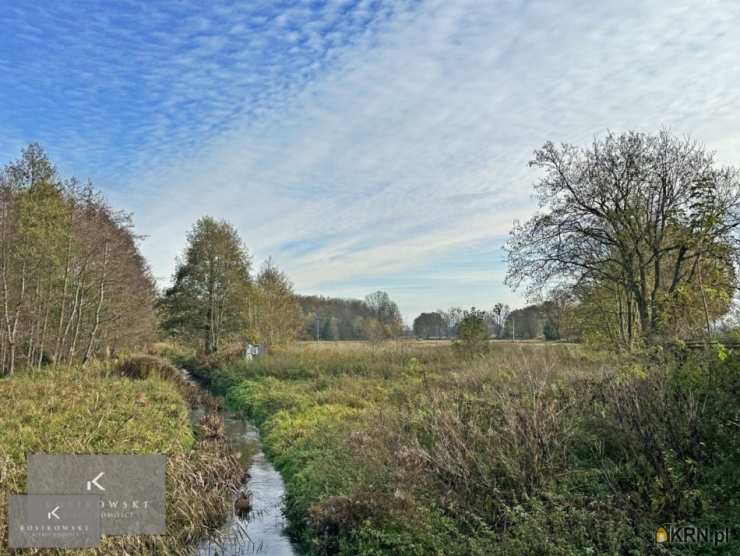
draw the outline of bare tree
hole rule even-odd
[[[381,326],[384,337],[394,337],[399,335],[401,331],[402,319],[400,311],[397,304],[391,299],[387,292],[377,291],[366,296],[365,301],[375,318]]]
[[[737,230],[740,223],[740,183],[735,168],[718,168],[711,155],[693,140],[676,138],[665,130],[656,135],[631,132],[620,135],[610,133],[587,149],[566,145],[557,146],[549,142],[536,152],[531,165],[544,170],[545,176],[534,186],[541,210],[526,223],[515,226],[507,246],[509,266],[507,282],[513,286],[526,281],[533,292],[560,282],[573,286],[608,283],[620,296],[621,310],[632,323],[631,312],[636,313],[635,326],[628,331],[628,343],[638,336],[649,340],[664,333],[667,313],[687,288],[699,288],[706,320],[713,317],[706,297],[717,291],[731,292],[735,286],[734,266],[738,253]],[[715,313],[724,309],[715,303]]]
[[[493,321],[495,336],[500,339],[503,335],[505,324],[510,313],[510,307],[507,305],[500,302],[495,304],[490,313]]]

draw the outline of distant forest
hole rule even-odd
[[[579,337],[580,331],[568,324],[565,305],[562,299],[553,299],[512,310],[506,304],[498,303],[488,310],[479,310],[474,307],[468,311],[458,307],[421,314],[413,321],[413,335],[420,339],[431,339],[454,338],[458,336],[458,327],[466,316],[474,316],[482,321],[488,329],[488,338],[527,340],[534,339],[557,340]]]
[[[320,296],[296,296],[303,311],[304,325],[302,332],[303,339],[336,340],[375,340],[400,336],[403,332],[401,315],[396,303],[391,300],[387,293],[378,291],[367,296],[364,300],[336,298]]]
[[[298,295],[297,299],[303,311],[304,324],[301,336],[305,340],[371,340],[386,337],[413,336],[419,339],[449,339],[458,337],[458,326],[467,314],[476,313],[485,323],[491,338],[528,340],[533,339],[557,340],[577,337],[580,331],[566,323],[566,300],[559,297],[512,310],[504,303],[497,303],[490,310],[465,309],[458,307],[422,313],[414,319],[412,327],[402,326],[396,304],[383,292],[376,292],[364,300],[358,299]],[[390,307],[385,311],[377,307]]]
[[[385,292],[376,292],[364,300],[359,299],[296,295],[303,312],[304,324],[300,337],[305,340],[371,340],[386,337],[413,336],[419,339],[449,339],[457,337],[459,324],[467,314],[474,313],[484,320],[491,338],[512,339],[537,339],[556,340],[577,337],[580,331],[565,323],[565,300],[557,298],[511,310],[508,305],[497,303],[490,310],[464,309],[459,307],[422,313],[414,319],[412,328],[402,325],[397,306]]]

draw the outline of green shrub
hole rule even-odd
[[[486,352],[489,348],[489,338],[490,334],[488,328],[485,318],[485,312],[477,310],[474,308],[469,311],[465,311],[463,319],[458,325],[457,336],[458,340],[456,346],[461,353],[467,355],[472,355]]]

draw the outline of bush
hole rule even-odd
[[[457,345],[459,350],[463,353],[468,355],[486,352],[489,347],[489,333],[488,326],[485,319],[485,312],[477,310],[474,308],[469,311],[465,311],[464,316],[458,327],[457,336],[458,340]]]
[[[115,367],[115,371],[121,376],[132,379],[146,379],[152,377],[157,377],[164,380],[175,380],[181,377],[180,371],[167,360],[156,356],[145,354],[133,354],[119,361]]]

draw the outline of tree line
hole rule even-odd
[[[466,316],[476,321],[476,336],[487,331],[488,337],[523,339],[537,338],[586,340],[630,348],[666,338],[686,338],[702,334],[711,337],[714,323],[729,311],[737,284],[736,267],[740,250],[736,231],[740,225],[740,188],[736,169],[719,167],[698,142],[662,131],[655,135],[633,132],[608,135],[587,148],[547,143],[537,151],[530,165],[542,169],[545,176],[534,186],[540,210],[525,223],[515,225],[507,244],[509,285],[527,284],[527,293],[538,301],[515,311],[500,302],[485,312],[474,308],[466,312],[459,307],[419,315],[412,325],[416,337],[455,338]],[[207,218],[199,221],[188,239],[189,245],[161,305],[167,330],[190,338],[199,337],[206,352],[211,352],[229,338],[240,335],[274,344],[294,339],[379,339],[397,337],[405,332],[397,306],[385,292],[378,291],[361,300],[345,300],[312,296],[296,296],[286,275],[268,264],[254,280],[250,275],[250,257],[232,226]]]
[[[139,237],[134,233],[130,215],[112,209],[92,184],[61,178],[45,151],[35,143],[23,150],[20,159],[5,166],[0,174],[0,293],[2,297],[0,329],[0,373],[10,375],[16,368],[58,364],[85,363],[94,357],[108,357],[118,350],[133,349],[155,339],[159,332],[212,354],[235,340],[275,345],[301,338],[313,338],[317,322],[321,339],[380,339],[399,336],[402,324],[399,308],[384,291],[368,295],[365,300],[341,300],[298,296],[289,278],[269,260],[253,273],[251,256],[233,225],[206,216],[197,221],[187,236],[187,246],[177,262],[171,285],[160,295],[149,269],[138,248]]]
[[[129,216],[112,209],[90,183],[82,184],[76,179],[63,180],[43,149],[36,143],[23,150],[18,160],[5,166],[0,174],[0,287],[2,320],[0,328],[0,370],[7,376],[20,366],[39,367],[45,363],[66,364],[87,361],[94,357],[151,340],[156,330],[154,306],[156,295],[155,285],[146,263],[139,252]]]
[[[441,309],[433,312],[425,312],[416,317],[412,326],[414,336],[421,339],[447,339],[459,337],[459,328],[465,317],[473,315],[485,325],[489,338],[501,338],[505,337],[506,324],[512,312],[509,306],[503,303],[496,303],[490,310],[477,309],[473,307],[469,310],[465,310],[461,307],[452,307],[446,311]]]
[[[489,337],[527,339],[571,339],[630,350],[651,344],[696,339],[713,340],[719,328],[726,334],[738,284],[737,270],[740,257],[740,176],[736,168],[719,166],[711,153],[695,140],[663,130],[656,134],[629,132],[621,134],[609,133],[586,148],[549,142],[535,152],[530,165],[544,171],[534,190],[540,209],[531,219],[515,225],[506,246],[508,260],[507,283],[515,289],[522,283],[534,304],[507,312],[502,320],[499,310],[469,312],[475,320],[487,324]],[[439,312],[422,314],[413,322],[416,337],[453,337],[458,324]]]
[[[325,297],[321,296],[298,296],[304,315],[304,325],[301,337],[307,340],[379,340],[398,337],[402,334],[402,318],[398,306],[390,297],[387,292],[377,291],[368,295],[362,300]]]
[[[536,338],[592,341],[628,349],[666,339],[712,337],[716,327],[731,308],[737,285],[740,215],[740,179],[736,168],[721,167],[698,142],[662,131],[654,135],[632,132],[597,139],[587,148],[547,143],[535,153],[531,165],[544,171],[534,190],[541,208],[530,220],[515,225],[507,244],[509,285],[525,284],[534,304],[514,310],[499,302],[488,311],[453,309],[420,314],[413,323],[413,334],[425,338],[455,338],[465,317],[474,315],[477,335],[486,330],[489,338]],[[152,276],[139,250],[129,215],[112,209],[90,183],[62,179],[42,148],[34,143],[0,173],[0,372],[10,374],[19,366],[80,362],[152,340],[159,324],[166,334],[213,353],[234,340],[277,345],[297,338],[382,340],[406,334],[397,304],[380,290],[360,301],[297,295],[289,278],[269,260],[254,274],[250,254],[232,224],[202,217],[187,236],[187,247],[177,262],[171,286],[159,297]]]
[[[187,235],[187,245],[181,259],[177,261],[172,286],[165,291],[159,305],[163,328],[166,334],[188,344],[200,346],[205,353],[213,353],[229,343],[248,341],[272,346],[298,339],[338,340],[343,339],[361,339],[376,340],[399,336],[401,329],[401,315],[397,305],[385,292],[378,291],[369,295],[363,300],[349,300],[297,295],[289,278],[268,259],[256,276],[252,276],[252,261],[247,248],[231,223],[203,216]]]

